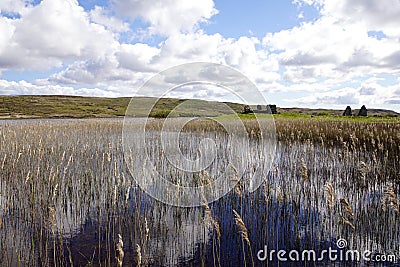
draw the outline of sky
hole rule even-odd
[[[348,105],[358,108],[365,104],[369,108],[384,108],[400,112],[400,19],[400,0],[394,0],[228,0],[100,0],[0,0],[0,95],[71,95],[115,97],[124,96],[133,96],[146,81],[159,72],[180,64],[195,62],[209,62],[222,64],[235,68],[249,78],[263,94],[268,103],[284,107],[330,108],[343,109]],[[229,95],[212,88],[199,92],[199,88],[187,86],[174,95],[178,97],[229,100]]]

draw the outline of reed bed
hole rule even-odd
[[[264,266],[268,263],[258,261],[255,254],[266,246],[270,249],[310,249],[321,250],[334,245],[339,238],[347,239],[349,248],[387,254],[393,253],[399,257],[400,231],[399,196],[400,188],[400,122],[356,122],[282,118],[276,121],[277,146],[273,169],[263,174],[265,182],[256,192],[248,193],[247,184],[234,177],[236,187],[223,198],[196,208],[179,208],[166,205],[151,198],[140,189],[126,167],[122,144],[122,120],[112,119],[65,120],[25,120],[0,122],[0,266],[84,266],[89,264],[96,266],[173,266],[178,265],[201,266]],[[189,156],[196,157],[196,145],[200,136],[206,135],[222,145],[229,136],[217,123],[203,120],[186,126],[182,143]],[[214,169],[193,175],[188,184],[209,183],[222,167],[214,165]],[[254,120],[243,120],[253,147],[257,146],[259,130]],[[163,120],[153,120],[147,126],[149,141],[156,137]],[[166,161],[160,160],[157,166],[167,173],[175,173]],[[236,157],[257,157],[257,155],[241,154],[239,149]],[[159,141],[149,142],[158,152]],[[275,266],[278,262],[272,261],[270,265]]]

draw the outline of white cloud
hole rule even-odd
[[[68,66],[66,69],[54,74],[49,78],[49,82],[54,84],[93,85],[107,87],[111,86],[116,82],[127,82],[127,83],[140,81],[145,77],[150,75],[143,70],[141,71],[134,71],[119,67],[119,63],[115,55],[110,55],[110,56],[96,60],[77,61]]]
[[[105,90],[102,88],[80,88],[76,89],[72,87],[58,85],[48,84],[33,84],[25,81],[21,81],[17,82],[13,81],[0,80],[0,94],[3,95],[68,95],[91,96],[100,96],[117,97],[121,95],[116,92]]]
[[[299,99],[299,102],[302,102],[306,104],[315,105],[325,105],[329,104],[334,105],[341,105],[343,106],[348,105],[359,104],[359,100],[357,96],[358,90],[353,88],[343,88],[343,89],[322,93],[316,93],[310,96]]]
[[[398,106],[399,104],[400,106],[400,98],[396,98],[398,99],[392,99],[385,101],[385,104]]]
[[[10,14],[23,14],[30,8],[33,1],[34,0],[3,0],[1,1],[0,2],[0,11],[3,12]]]
[[[357,65],[378,65],[379,60],[388,56],[392,53],[397,51],[398,48],[395,43],[387,40],[379,40],[368,36],[367,30],[360,24],[342,24],[331,17],[322,17],[316,21],[305,23],[298,27],[273,34],[268,34],[263,40],[264,45],[275,50],[284,50],[280,55],[281,64],[286,65],[309,66],[313,65],[330,64],[336,66],[347,63]]]
[[[375,95],[376,93],[376,89],[372,87],[361,87],[360,90],[360,95]]]
[[[304,3],[305,4],[310,5],[316,4],[314,5],[318,4],[319,1],[315,0],[292,0],[292,3],[298,5],[296,6],[302,7]]]
[[[383,0],[379,2],[374,1],[346,0],[333,1],[329,0],[294,0],[300,6],[305,5],[315,5],[321,12],[321,17],[314,21],[300,24],[300,26],[274,33],[267,34],[263,39],[263,44],[265,48],[278,55],[280,64],[284,69],[284,77],[286,81],[295,83],[304,82],[311,83],[319,80],[329,79],[332,83],[341,84],[356,78],[367,78],[371,75],[384,73],[398,75],[400,71],[400,47],[398,41],[400,37],[396,32],[400,33],[396,16],[400,18],[400,2],[396,0]],[[368,34],[372,31],[382,32],[387,35],[379,38]]]
[[[153,34],[159,34],[165,36],[167,36],[181,32],[190,32],[198,28],[200,22],[205,22],[218,12],[215,8],[213,0],[192,1],[182,0],[155,0],[151,1],[145,0],[113,0],[113,2],[117,11],[124,16],[133,19],[140,18],[149,24],[148,33]]]
[[[115,50],[106,57],[94,60],[77,61],[71,64],[64,70],[52,76],[50,81],[55,82],[69,84],[97,84],[116,81],[129,81],[142,74],[154,74],[167,68],[181,64],[198,61],[220,63],[232,66],[240,70],[252,80],[261,85],[280,79],[280,75],[276,72],[279,68],[277,60],[264,51],[256,49],[256,45],[261,42],[255,38],[242,37],[238,39],[227,39],[218,34],[208,35],[200,31],[194,33],[180,34],[176,34],[167,38],[165,42],[161,43],[159,47],[154,47],[144,43],[128,44],[122,44],[115,48]]]
[[[323,3],[322,13],[328,15],[334,15],[340,19],[345,20],[349,23],[354,23],[356,22],[364,24],[368,30],[382,30],[386,35],[398,38],[400,33],[400,30],[398,26],[398,19],[400,16],[400,2],[397,0],[383,0],[379,1],[371,0],[339,0],[335,1],[329,0],[324,0]]]
[[[183,33],[170,36],[166,41],[161,44],[159,56],[153,60],[155,63],[159,64],[161,68],[171,67],[178,64],[181,64],[193,61],[218,61],[221,47],[224,43],[228,45],[229,41],[223,38],[220,34],[208,35],[205,34],[200,31],[200,32],[184,34]]]
[[[363,83],[358,87],[345,87],[338,89],[322,92],[315,92],[307,96],[295,99],[287,99],[287,101],[299,106],[310,107],[332,107],[340,109],[345,107],[346,105],[350,105],[356,107],[363,105],[373,108],[385,108],[399,111],[397,104],[400,97],[396,95],[396,91],[399,90],[399,85],[391,86],[383,86],[375,82],[368,81]]]
[[[159,54],[160,50],[156,48],[143,43],[137,43],[135,44],[122,44],[120,48],[116,53],[116,57],[119,63],[119,67],[122,68],[140,72],[152,72],[157,71],[152,64],[152,60]]]
[[[234,67],[241,71],[253,81],[256,81],[261,84],[277,80],[281,76],[276,72],[279,68],[277,59],[272,56],[265,51],[256,48],[260,42],[257,38],[249,37],[240,37],[239,39],[225,38],[219,34],[207,35],[200,31],[195,33],[174,35],[167,39],[161,47],[160,54],[154,58],[154,63],[159,64],[161,68],[165,68],[180,64],[196,61],[205,61],[224,64]]]
[[[356,23],[361,24],[370,31],[376,30],[381,31],[390,37],[399,38],[400,30],[398,26],[398,19],[400,16],[400,2],[397,0],[383,0],[379,1],[371,0],[293,0],[294,3],[300,6],[304,4],[308,5],[312,5],[321,11],[321,15],[333,17],[347,25]]]
[[[111,31],[114,32],[118,33],[125,32],[129,31],[130,29],[129,23],[121,21],[121,20],[109,14],[111,13],[103,7],[98,6],[94,6],[96,7],[92,10],[91,10],[89,14],[92,21],[100,25],[102,25]]]
[[[177,98],[187,98],[206,99],[209,101],[226,101],[234,99],[234,101],[239,102],[243,100],[234,95],[228,90],[224,88],[212,85],[204,84],[194,84],[192,85],[186,85],[179,87],[175,88],[166,94],[166,97]]]
[[[138,80],[142,80],[143,78],[162,70],[163,69],[157,69],[155,65],[151,62],[154,57],[159,54],[160,49],[148,45],[146,44],[139,43],[135,44],[121,44],[117,46],[105,56],[96,58],[92,58],[84,60],[75,61],[66,67],[66,69],[52,75],[48,80],[53,83],[81,85],[97,85],[104,84],[110,86],[116,81],[124,81],[128,82]]]
[[[101,25],[90,22],[88,14],[79,5],[76,0],[43,0],[41,3],[31,8],[19,18],[15,19],[6,19],[2,17],[1,27],[6,29],[0,32],[1,39],[6,39],[0,43],[2,48],[0,52],[0,68],[43,69],[49,69],[55,66],[61,66],[67,60],[82,58],[94,58],[104,56],[110,48],[117,44],[112,33],[108,31]]]
[[[5,17],[0,17],[0,55],[4,52],[5,48],[9,45],[11,39],[15,28],[12,24],[10,19],[4,18]],[[0,59],[0,67],[1,65],[1,57]]]

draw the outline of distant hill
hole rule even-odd
[[[113,98],[70,96],[62,96],[53,95],[49,96],[0,96],[0,119],[11,118],[102,118],[123,117],[127,107],[131,99],[130,97]],[[186,109],[186,114],[178,114],[181,116],[191,116],[195,115],[204,116],[220,116],[226,114],[225,110],[222,110],[219,105],[215,102],[200,100],[192,100],[190,109]],[[151,114],[153,117],[164,116],[186,99],[181,99],[163,98],[158,101]],[[154,101],[154,98],[144,97],[139,97],[140,101],[138,101],[139,105],[135,107],[135,115],[139,117],[146,115],[145,104]],[[241,112],[243,104],[225,103],[237,112]]]
[[[102,118],[123,117],[127,107],[131,99],[130,97],[112,98],[71,96],[64,96],[53,95],[49,96],[0,96],[0,119],[13,118]],[[225,110],[221,109],[217,102],[198,100],[192,100],[190,109],[186,110],[185,114],[178,114],[181,116],[220,116],[226,114]],[[164,117],[179,104],[185,101],[185,99],[162,98],[158,101],[151,114],[154,117]],[[343,110],[316,109],[298,108],[278,108],[278,113],[298,113],[312,115],[342,115]],[[398,116],[400,114],[393,111],[380,109],[368,109],[369,116]],[[145,116],[145,111],[144,104],[155,100],[148,97],[140,97],[138,102],[143,104],[135,107],[135,112],[137,116]],[[225,102],[236,112],[241,112],[244,106],[243,104]],[[357,114],[359,110],[353,110],[353,114]]]

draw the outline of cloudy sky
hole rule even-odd
[[[343,108],[347,105],[357,108],[364,103],[367,107],[386,108],[400,111],[400,19],[400,0],[394,0],[214,0],[41,0],[0,0],[0,95],[57,94],[99,96],[132,96],[143,83],[158,72],[179,64],[200,61],[220,63],[236,68],[253,81],[264,94],[268,102],[287,107],[293,106]],[[223,99],[224,95],[215,90],[200,91],[196,88],[188,87],[180,92],[180,97],[200,97],[208,99]]]

